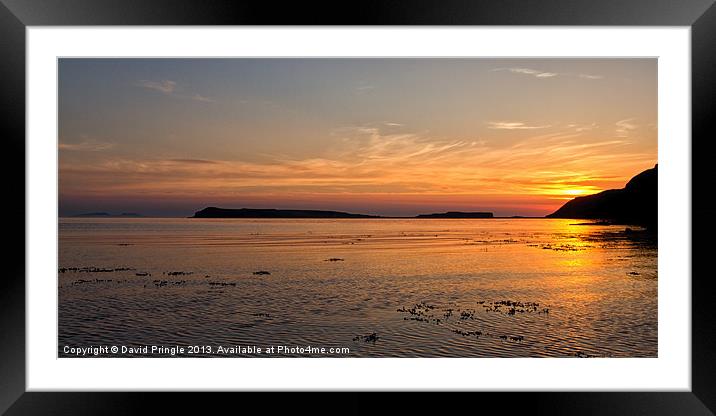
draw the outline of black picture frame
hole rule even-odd
[[[637,414],[660,415],[713,414],[716,406],[716,361],[710,355],[716,351],[716,310],[713,300],[713,277],[707,270],[709,239],[715,228],[711,219],[716,209],[707,202],[714,179],[712,161],[716,129],[713,114],[716,92],[716,9],[713,0],[692,0],[676,2],[672,0],[540,0],[451,0],[435,1],[413,0],[373,0],[357,2],[307,2],[148,0],[0,0],[0,107],[3,116],[0,125],[6,158],[2,165],[6,203],[5,272],[0,278],[0,411],[12,415],[43,414],[128,414],[141,413],[160,405],[164,414],[183,412],[199,404],[204,414],[230,402],[235,407],[238,398],[222,395],[209,398],[194,394],[90,393],[54,393],[26,392],[25,353],[25,223],[19,218],[25,218],[25,30],[27,26],[97,25],[498,25],[687,26],[691,27],[692,89],[692,224],[692,275],[679,278],[691,279],[692,299],[691,392],[618,392],[481,393],[476,398],[437,400],[432,396],[416,395],[401,402],[403,411],[439,406],[443,414],[449,412],[454,404],[479,403],[480,408],[497,405],[508,408],[518,407],[531,413],[570,414]],[[268,399],[263,395],[250,399],[263,410],[308,408],[313,411],[326,410],[327,399],[308,394],[283,400]],[[365,396],[339,393],[329,397],[335,405],[328,413],[364,413],[373,411],[376,401]],[[247,397],[243,396],[239,399],[245,409]]]

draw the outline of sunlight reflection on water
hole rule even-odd
[[[351,347],[351,356],[424,357],[441,356],[476,357],[606,356],[613,357],[657,357],[657,243],[641,231],[625,233],[625,226],[575,225],[575,220],[540,219],[428,220],[359,219],[339,220],[61,219],[59,254],[59,345],[119,344],[306,345]],[[102,269],[131,268],[118,271],[81,270],[90,267]],[[378,339],[366,341],[364,337],[376,333]]]

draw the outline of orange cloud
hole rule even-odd
[[[575,196],[598,192],[604,189],[620,187],[639,170],[655,164],[655,153],[635,150],[622,139],[601,140],[586,135],[590,132],[582,126],[570,125],[559,130],[525,138],[508,147],[493,146],[489,140],[473,138],[451,140],[410,133],[385,133],[375,127],[358,127],[343,130],[335,146],[312,158],[273,157],[264,162],[172,158],[162,159],[97,158],[78,165],[61,159],[60,186],[64,195],[122,196],[141,195],[153,197],[172,195],[177,198],[215,198],[240,201],[269,199],[312,198],[317,201],[351,197],[384,204],[389,201],[429,205],[433,200],[460,207],[477,205],[539,207],[548,211]]]

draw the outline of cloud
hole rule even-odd
[[[568,128],[574,129],[574,131],[579,132],[594,130],[594,129],[598,128],[598,124],[594,122],[590,123],[592,124],[578,124],[574,123],[568,124],[565,126]]]
[[[384,122],[384,125],[391,127],[400,127],[404,126],[404,124],[391,122]]]
[[[97,141],[95,140],[84,140],[83,142],[77,143],[59,143],[58,148],[64,151],[84,151],[97,152],[106,150],[111,149],[115,145],[114,143]]]
[[[493,71],[508,71],[512,73],[520,74],[529,75],[533,76],[537,78],[549,78],[554,77],[559,75],[558,73],[542,71],[537,70],[528,68],[512,67],[514,68],[501,68],[493,69]]]
[[[630,133],[638,128],[638,125],[633,123],[634,118],[630,118],[626,119],[620,120],[615,123],[616,127],[615,133],[617,137],[628,137]]]
[[[138,86],[149,89],[161,92],[162,93],[170,95],[175,91],[177,87],[177,82],[169,80],[156,81],[146,80],[142,80],[137,83]]]
[[[511,130],[524,130],[539,129],[548,128],[552,125],[531,126],[521,122],[488,122],[488,128],[492,129]]]
[[[604,79],[605,77],[601,75],[585,74],[579,74],[578,76],[579,78],[593,80]]]
[[[181,94],[180,91],[187,89],[172,80],[151,81],[153,80],[142,80],[137,82],[137,86],[147,89],[159,92],[165,95],[181,99],[190,99],[194,101],[209,103],[216,101],[213,98],[202,95],[198,93],[190,94]]]
[[[565,76],[574,77],[574,74],[550,72],[537,70],[535,69],[520,67],[513,67],[509,68],[496,68],[491,71],[506,71],[517,74],[529,75],[534,77],[543,79],[555,77],[560,76]],[[596,80],[606,78],[602,75],[581,73],[576,75],[578,78],[590,80]]]
[[[545,204],[545,213],[561,205],[566,190],[590,193],[605,189],[622,187],[638,166],[654,165],[656,148],[636,149],[625,140],[601,138],[590,133],[577,131],[582,125],[556,125],[549,131],[528,131],[515,142],[474,137],[445,138],[422,132],[397,131],[380,123],[341,128],[336,134],[348,140],[333,140],[332,144],[309,156],[264,154],[260,161],[177,158],[170,159],[128,158],[106,153],[93,155],[82,162],[60,158],[61,189],[63,194],[113,198],[134,197],[192,199],[199,201],[218,198],[237,201],[304,200],[318,201],[356,199],[368,204],[378,201],[426,201],[444,198],[480,204],[523,198],[525,204]],[[525,127],[524,123],[516,123],[518,127]]]
[[[361,95],[369,93],[375,89],[375,87],[371,85],[361,85],[363,86],[359,86],[355,87],[355,90],[356,94]]]
[[[196,101],[211,103],[209,102],[215,102],[215,100],[211,98],[203,96],[199,94],[196,94],[191,98]]]
[[[177,163],[196,164],[218,164],[219,162],[211,160],[203,159],[169,159],[166,161],[171,162]]]

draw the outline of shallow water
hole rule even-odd
[[[580,220],[538,219],[405,219],[281,220],[211,219],[62,219],[59,226],[59,357],[70,357],[63,347],[115,346],[211,346],[211,356],[247,356],[241,353],[215,354],[218,346],[257,346],[265,352],[248,356],[306,356],[300,352],[265,354],[267,347],[349,347],[350,353],[308,355],[350,357],[657,357],[657,243],[641,232],[625,232],[625,226],[576,225]]]

